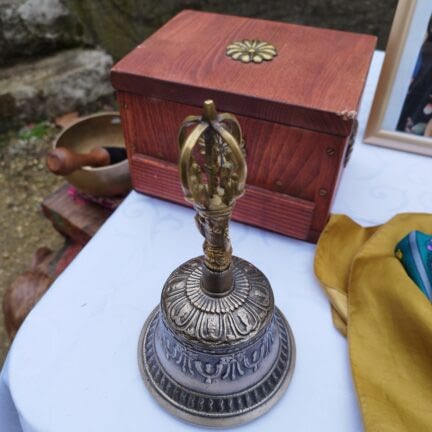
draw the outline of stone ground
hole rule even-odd
[[[41,246],[46,246],[56,250],[63,244],[63,237],[53,229],[50,222],[43,217],[40,208],[42,199],[61,184],[64,180],[49,173],[45,167],[44,156],[51,146],[52,141],[59,129],[47,122],[43,122],[0,136],[0,293],[1,299],[5,291],[18,274],[30,268],[33,255],[37,248]],[[0,367],[8,350],[9,343],[3,324],[3,314],[0,310]]]

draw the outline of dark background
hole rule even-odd
[[[131,0],[98,0],[94,1],[64,0],[65,4],[79,17],[89,38],[98,43],[117,59],[121,57],[177,13],[186,8],[191,9],[216,12],[302,24],[358,32],[374,34],[379,38],[378,49],[385,49],[386,44],[397,0],[241,0],[163,0],[153,1]]]

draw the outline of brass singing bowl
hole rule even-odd
[[[79,119],[71,125],[67,127],[58,135],[53,144],[53,148],[62,147],[66,148],[77,153],[86,153],[97,147],[125,147],[123,134],[120,117],[118,112],[105,112],[87,116]],[[131,190],[131,183],[128,160],[126,159],[117,163],[108,166],[100,167],[83,167],[76,170],[72,173],[64,176],[67,181],[81,191],[90,195],[106,197],[124,195]]]

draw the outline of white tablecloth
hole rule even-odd
[[[195,227],[192,210],[133,192],[56,282],[27,318],[12,346],[2,372],[0,383],[0,432],[97,432],[188,431],[200,429],[176,419],[159,407],[144,386],[137,365],[137,342],[143,322],[159,300],[162,285],[171,271],[182,262],[201,253],[202,239]],[[237,430],[260,431],[309,431],[354,432],[364,430],[351,376],[346,340],[333,328],[328,303],[313,274],[314,245],[284,237],[234,222],[231,229],[235,254],[249,260],[265,272],[273,286],[276,302],[291,324],[297,343],[297,363],[292,382],[283,398],[267,415]],[[398,212],[410,211],[429,212],[432,207],[432,174],[430,158],[365,145],[361,141],[383,57],[383,53],[376,53],[366,87],[360,115],[360,129],[352,158],[343,176],[333,211],[347,214],[364,225],[384,222]]]

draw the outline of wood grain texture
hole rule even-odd
[[[80,198],[74,198],[68,194],[69,185],[64,185],[44,199],[42,205],[42,210],[44,214],[52,223],[55,229],[62,234],[80,245],[85,245],[93,236],[111,214],[112,210],[104,208],[99,205]]]
[[[235,114],[241,125],[245,139],[248,165],[247,192],[237,205],[234,216],[238,220],[298,238],[316,241],[328,219],[330,209],[343,168],[343,162],[375,45],[375,37],[266,21],[190,11],[184,11],[174,18],[112,68],[112,82],[117,92],[134,188],[139,191],[184,204],[176,167],[178,158],[177,135],[179,126],[187,115],[200,114],[203,101],[210,98],[214,100],[219,111]],[[245,38],[265,40],[277,46],[278,54],[272,61],[259,64],[243,64],[226,56],[225,49],[228,44]]]
[[[343,114],[357,111],[376,41],[376,37],[268,21],[184,10],[113,67],[111,78],[116,89],[197,106],[206,98],[214,99],[219,109],[247,116],[338,135],[346,136],[351,132],[352,120]],[[269,41],[277,47],[278,55],[274,60],[260,64],[243,64],[226,56],[225,49],[229,43],[247,38]]]
[[[242,128],[246,146],[248,173],[247,184],[266,191],[266,195],[279,194],[297,198],[315,204],[309,229],[317,233],[321,232],[328,218],[330,207],[335,193],[339,174],[342,169],[348,138],[298,128],[242,116],[237,116]],[[128,148],[129,157],[134,161],[137,155],[143,155],[176,164],[178,160],[177,135],[179,125],[188,114],[200,114],[200,108],[183,104],[151,98],[129,93],[119,92],[118,96],[126,144]],[[149,178],[136,172],[143,169],[141,163],[132,163],[131,168],[133,187],[139,191],[156,195],[149,185],[144,184]],[[183,204],[183,195],[180,189],[178,177],[175,177],[175,182],[164,185],[166,189],[171,189],[176,192],[163,197]],[[317,234],[303,236],[298,230],[297,235],[289,234],[296,237],[313,241],[317,238]],[[247,220],[250,215],[246,214],[243,222],[258,224]],[[288,235],[286,226],[281,233]],[[247,195],[240,201],[249,201]]]
[[[247,185],[245,195],[237,201],[233,214],[233,219],[296,238],[307,239],[309,234],[314,207],[314,203],[279,193],[269,194],[265,189]],[[176,164],[143,155],[135,154],[131,161],[132,180],[138,191],[160,198],[166,199],[184,205],[191,206],[185,200],[180,184],[178,170]]]

